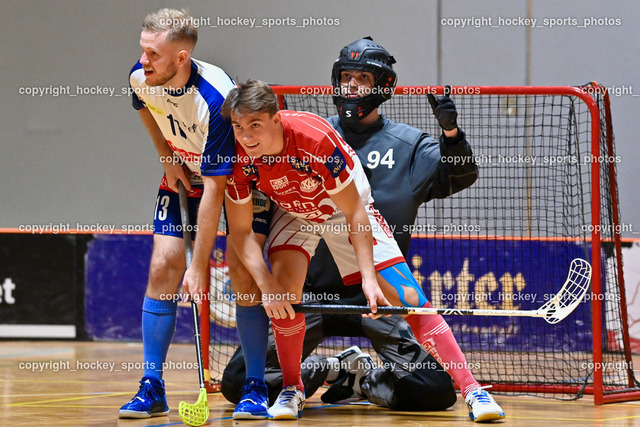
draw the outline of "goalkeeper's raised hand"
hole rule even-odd
[[[457,129],[457,116],[458,114],[454,103],[448,95],[448,91],[446,91],[444,96],[435,97],[433,94],[427,94],[428,99],[434,115],[437,119],[441,128],[446,131],[452,131]]]

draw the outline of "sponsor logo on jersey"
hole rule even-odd
[[[377,209],[373,209],[373,215],[377,222],[379,227],[388,237],[393,238],[393,233],[390,228],[388,224],[384,218]]]
[[[242,170],[245,176],[248,177],[252,175],[254,175],[257,177],[259,177],[258,169],[255,165],[251,164],[247,165],[242,166]]]
[[[167,102],[168,103],[176,107],[178,107],[178,103],[171,100],[167,98],[166,100]]]
[[[289,188],[283,191],[277,191],[275,194],[278,196],[284,196],[293,193],[297,192],[296,188],[292,187]]]
[[[270,200],[265,194],[261,192],[256,190],[252,190],[253,210],[254,214],[267,211],[270,209]],[[254,221],[258,220],[258,218],[254,218]]]
[[[311,192],[315,190],[320,184],[320,181],[314,177],[309,177],[300,183],[300,188],[302,192]]]
[[[328,159],[325,163],[325,165],[328,169],[332,177],[335,178],[339,176],[342,171],[346,168],[346,160],[341,150],[337,146],[333,153]]]
[[[200,153],[191,152],[180,148],[176,145],[170,140],[166,140],[168,144],[174,153],[178,154],[184,161],[193,163],[197,165],[201,164],[202,157]]]
[[[165,116],[164,110],[163,109],[156,106],[155,106],[148,101],[145,101],[146,107],[151,111],[159,115],[164,116]]]
[[[321,218],[326,215],[325,220],[331,216],[331,214],[325,214],[322,210],[317,207],[314,202],[304,202],[297,200],[292,201],[294,202],[290,202],[279,200],[275,202],[285,210],[293,214],[293,215],[307,219],[316,219]]]
[[[190,174],[190,182],[192,186],[191,189],[187,191],[187,197],[201,197],[203,192],[202,181],[198,182],[192,178],[196,178]],[[174,192],[168,185],[168,181],[165,174],[162,179],[160,185],[160,189],[169,191]]]
[[[270,180],[271,187],[275,190],[279,190],[284,188],[289,184],[288,177],[284,176],[278,179]]]
[[[291,158],[290,156],[290,163],[293,169],[300,172],[311,173],[311,167],[308,162],[304,161],[301,159],[292,156]]]

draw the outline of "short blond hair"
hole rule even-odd
[[[190,43],[193,47],[197,43],[198,37],[198,31],[197,27],[194,23],[193,19],[185,9],[180,10],[164,8],[154,13],[147,15],[142,23],[143,31],[155,34],[163,32],[168,30],[166,40],[171,42],[182,41]]]

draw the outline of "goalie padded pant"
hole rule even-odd
[[[309,356],[326,337],[337,336],[368,337],[382,362],[380,367],[374,369],[365,376],[362,385],[362,392],[370,402],[395,410],[416,411],[443,410],[452,406],[456,401],[456,394],[451,378],[429,353],[419,344],[413,335],[409,326],[401,316],[382,317],[378,319],[363,318],[359,315],[306,314],[306,333],[303,348],[302,377],[306,397],[311,397],[324,382],[330,369],[325,356],[317,355]],[[223,395],[232,403],[238,403],[245,378],[245,370],[242,349],[238,347],[224,371],[221,386]],[[265,381],[268,387],[270,405],[274,402],[282,388],[282,377],[273,338],[270,334]],[[335,351],[342,351],[342,346]],[[345,343],[345,348],[351,345]]]

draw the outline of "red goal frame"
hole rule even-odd
[[[566,95],[578,98],[586,104],[591,118],[591,154],[597,159],[603,154],[614,157],[614,147],[609,93],[604,87],[593,82],[584,87],[562,86],[451,86],[451,94],[457,96],[494,95]],[[592,282],[592,295],[602,295],[603,291],[601,280],[602,272],[601,242],[613,243],[616,256],[616,266],[619,282],[622,334],[625,359],[631,363],[631,355],[622,264],[622,241],[618,208],[615,165],[608,161],[608,172],[611,184],[613,211],[614,234],[612,238],[603,239],[599,232],[601,223],[601,163],[595,160],[591,165],[591,221],[593,226],[589,240],[591,244]],[[593,383],[581,391],[593,395],[595,404],[609,403],[640,399],[640,391],[637,386],[631,369],[628,370],[628,389],[605,390],[603,383],[603,330],[602,326],[603,312],[603,298],[591,297],[593,340],[593,360],[594,366]],[[333,95],[333,86],[271,86],[280,100],[280,107],[284,108],[284,95]],[[495,384],[492,390],[505,392],[522,391],[537,393],[567,391],[567,386],[546,385],[530,384]],[[444,86],[398,86],[395,90],[396,95],[423,94],[430,93],[437,95],[443,94]],[[209,334],[209,321],[208,304],[204,304],[202,316],[202,336],[205,368],[208,368]],[[606,141],[607,153],[601,153],[601,113],[604,113],[604,127],[606,131]],[[602,112],[591,94],[596,93],[603,95],[604,112]],[[219,387],[211,386],[209,391],[219,391]],[[575,385],[577,393],[580,387]]]

